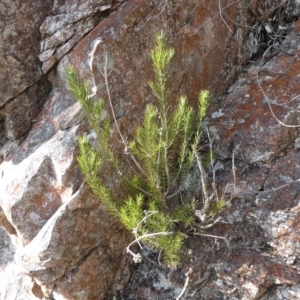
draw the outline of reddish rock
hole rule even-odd
[[[125,257],[126,257],[126,252],[124,248],[124,236],[121,230],[115,233],[108,241],[105,241],[105,247],[103,247],[104,244],[92,250],[85,256],[81,260],[76,268],[72,270],[61,280],[56,283],[53,293],[54,298],[58,295],[58,299],[62,297],[66,299],[82,300],[103,299],[109,296],[112,289],[116,294],[120,289],[125,286],[129,278],[130,274]],[[114,282],[113,286],[110,285]],[[100,265],[99,262],[103,262]]]
[[[59,15],[48,16],[43,23],[40,28],[43,39],[41,43],[41,54],[38,56],[43,63],[42,69],[45,74],[52,68],[53,68],[56,61],[60,59],[74,47],[86,34],[94,28],[99,20],[102,16],[102,12],[115,9],[120,4],[110,1],[98,1],[92,0],[94,1],[86,1],[82,3],[79,1],[69,1],[63,6],[59,7]],[[124,1],[116,1],[120,3]]]
[[[50,56],[50,58],[43,63],[42,69],[45,74],[48,73],[49,70],[56,64],[57,60],[55,57],[56,56]]]
[[[5,89],[0,110],[0,223],[11,235],[0,229],[0,259],[4,268],[0,271],[19,285],[21,290],[12,292],[12,281],[5,281],[0,288],[0,299],[36,299],[27,292],[30,288],[35,296],[59,299],[169,299],[179,295],[184,284],[186,271],[192,266],[193,274],[184,297],[188,299],[256,299],[265,295],[299,295],[299,242],[298,151],[300,147],[297,129],[282,126],[271,116],[269,107],[257,85],[255,67],[243,75],[231,89],[227,90],[247,58],[247,53],[235,39],[229,29],[234,29],[231,19],[241,17],[246,20],[246,8],[240,8],[234,0],[225,10],[221,20],[218,2],[186,0],[183,5],[179,1],[137,0],[118,1],[108,0],[59,0],[47,2],[0,4],[0,23],[5,25],[0,51],[2,55],[0,75]],[[154,33],[164,29],[170,46],[175,48],[176,53],[170,69],[169,95],[174,103],[185,93],[194,104],[200,89],[210,88],[214,103],[208,125],[216,148],[218,189],[228,197],[234,192],[223,213],[221,222],[206,232],[218,238],[197,235],[186,240],[185,248],[187,255],[179,269],[171,270],[160,264],[157,253],[144,248],[145,261],[132,272],[131,258],[124,252],[133,235],[123,229],[119,222],[105,212],[100,202],[86,187],[76,161],[77,152],[76,137],[82,134],[91,134],[79,105],[66,89],[64,67],[72,63],[82,78],[89,81],[97,96],[107,99],[102,74],[104,56],[107,52],[111,72],[109,83],[120,126],[125,135],[131,136],[140,120],[146,104],[154,101],[148,86],[148,80],[154,77],[148,54],[154,43]],[[282,46],[293,56],[284,52],[271,58],[260,68],[258,76],[263,89],[272,100],[272,107],[277,117],[288,124],[297,124],[299,117],[290,107],[297,108],[299,57],[299,37],[290,35]],[[49,92],[49,83],[43,77],[38,57],[43,63],[43,70],[52,84],[52,90],[44,104],[43,100]],[[235,154],[236,180],[234,187],[231,160],[233,149]],[[26,276],[22,277],[16,267],[14,257]],[[107,171],[107,177],[113,185],[114,175]],[[25,14],[23,19],[17,18],[16,12]],[[237,33],[246,38],[246,30]],[[6,138],[19,140],[7,143]],[[42,41],[37,31],[40,26]],[[111,113],[106,102],[106,113]],[[118,148],[118,140],[112,144]]]
[[[298,134],[297,126],[300,122],[300,116],[295,110],[297,107],[295,96],[300,93],[300,87],[296,84],[299,66],[298,50],[299,40],[290,37],[286,39],[285,43],[292,55],[283,53],[272,58],[261,68],[253,67],[248,73],[241,77],[232,89],[232,91],[222,102],[221,108],[216,108],[209,125],[211,131],[214,135],[217,141],[217,151],[223,157],[231,157],[233,149],[234,150],[236,159],[249,163],[269,162],[282,155],[287,148],[296,138]],[[283,126],[280,122],[282,122],[288,126]],[[256,82],[258,77],[260,85]],[[296,124],[296,128],[291,126]]]
[[[0,4],[0,26],[1,30],[0,39],[0,79],[1,83],[0,90],[1,97],[0,102],[0,108],[3,108],[3,114],[0,113],[0,122],[4,121],[5,129],[0,127],[0,136],[5,133],[5,137],[9,139],[18,139],[24,135],[30,128],[34,119],[40,111],[45,99],[51,88],[49,82],[44,78],[42,79],[41,63],[37,62],[37,56],[39,52],[40,35],[39,28],[44,19],[50,12],[53,0],[39,1],[15,1],[11,2],[5,1]]]
[[[51,11],[53,1],[47,0],[38,0],[36,1],[15,1],[11,2],[5,1],[0,4],[0,26],[1,30],[0,41],[0,78],[1,82],[0,93],[1,95],[0,108],[8,101],[22,93],[26,88],[38,81],[41,77],[41,65],[37,61],[40,39],[39,28],[45,18]]]
[[[194,270],[189,289],[185,296],[186,299],[265,299],[300,299],[299,282],[300,278],[299,251],[299,141],[297,128],[282,126],[272,115],[262,93],[259,89],[256,80],[257,68],[253,67],[246,73],[242,75],[223,100],[212,107],[212,114],[208,124],[216,149],[217,161],[216,165],[217,185],[221,195],[227,190],[227,199],[232,198],[224,211],[222,221],[207,232],[211,237],[188,238],[186,245],[191,254],[185,258],[183,266],[191,266]],[[279,119],[289,125],[300,124],[298,115],[295,111],[297,107],[296,95],[300,95],[297,80],[298,59],[300,38],[292,33],[285,41],[284,45],[293,56],[284,53],[274,56],[260,69],[259,76],[263,88],[270,99],[277,102],[272,102],[274,112]],[[162,286],[154,288],[153,280],[147,282],[147,274],[151,274],[151,278],[157,278],[161,272],[171,275],[170,270],[148,272],[143,277],[139,273],[133,275],[131,284],[126,295],[130,299],[148,299],[147,295],[154,299],[167,299],[171,292],[165,290]],[[235,187],[233,186],[232,155],[233,150],[235,159]],[[138,271],[143,272],[143,266]],[[158,269],[157,265],[151,269]],[[234,192],[231,198],[230,192]]]
[[[8,139],[15,140],[20,138],[30,129],[35,118],[37,116],[41,109],[47,96],[48,96],[51,90],[51,86],[48,80],[42,79],[39,83],[31,86],[28,89],[5,106],[5,135]]]
[[[101,74],[105,51],[109,56],[109,64],[113,70],[110,79],[110,86],[113,97],[119,99],[117,106],[117,115],[124,115],[129,122],[135,121],[138,117],[138,113],[152,97],[147,83],[152,73],[149,56],[149,50],[153,48],[154,32],[164,30],[168,38],[170,47],[175,47],[176,52],[174,61],[171,67],[170,97],[174,97],[178,94],[187,94],[191,102],[195,100],[201,88],[209,88],[214,94],[223,92],[228,84],[223,78],[224,72],[227,72],[227,54],[223,52],[230,42],[230,33],[222,21],[212,22],[213,15],[208,12],[212,12],[218,8],[214,3],[210,3],[208,8],[204,9],[203,5],[195,7],[194,1],[186,2],[184,10],[178,3],[169,9],[176,15],[177,20],[172,27],[168,26],[173,17],[169,15],[166,8],[162,11],[163,3],[156,5],[156,1],[136,1],[129,1],[113,14],[99,23],[76,47],[73,51],[60,62],[58,69],[63,79],[65,65],[73,64],[79,70],[81,76],[93,82],[93,75],[100,96],[106,96],[103,87],[103,78]],[[88,62],[93,48],[93,44],[99,38],[101,42],[95,51],[92,75]],[[159,14],[161,25],[159,29],[155,20]],[[189,17],[188,11],[194,11]],[[209,55],[213,49],[214,56]],[[232,72],[231,78],[236,73]]]
[[[218,271],[218,276],[223,283],[228,286],[234,286],[238,288],[237,294],[239,293],[248,299],[257,299],[265,293],[268,288],[274,284],[290,284],[294,285],[299,282],[300,276],[296,268],[287,266],[283,263],[276,263],[276,259],[272,258],[272,256],[265,253],[263,254],[253,251],[244,249],[239,249],[238,251],[231,253],[229,260],[223,265],[222,269]]]

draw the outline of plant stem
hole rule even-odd
[[[116,117],[114,108],[112,102],[109,86],[108,79],[109,76],[108,71],[108,65],[107,52],[105,55],[105,64],[103,69],[103,73],[102,73],[104,77],[106,89],[111,110],[115,125],[117,129],[119,135],[124,145],[126,151],[130,151],[128,149],[128,145],[120,130]],[[134,156],[129,153],[130,157],[141,172],[146,176],[146,175],[143,169]]]
[[[201,221],[205,221],[204,217],[209,208],[209,207],[211,200],[209,196],[208,197],[207,182],[206,177],[206,173],[204,169],[202,161],[196,147],[196,145],[193,145],[193,150],[194,154],[196,157],[197,162],[200,172],[202,187],[202,189],[204,197],[204,202],[202,210],[201,208],[201,212],[203,215],[203,220]]]
[[[190,277],[193,271],[190,267],[189,270],[186,274],[185,273],[186,278],[184,286],[180,294],[176,299],[177,300],[178,300],[182,297],[186,290],[190,279]]]

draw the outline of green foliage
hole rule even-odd
[[[172,211],[172,216],[171,214],[172,219],[178,222],[180,222],[187,226],[191,225],[194,221],[194,216],[195,204],[193,200],[191,203],[185,205],[181,205]]]
[[[179,234],[170,235],[164,236],[160,236],[159,239],[159,244],[161,248],[165,250],[164,253],[164,258],[167,263],[172,267],[177,267],[180,263],[181,256],[183,241],[183,235],[179,233]]]
[[[105,187],[97,175],[99,169],[103,162],[103,161],[98,151],[94,148],[90,144],[86,137],[81,137],[78,139],[80,154],[78,157],[78,162],[81,169],[85,175],[86,179],[94,194],[97,195],[106,206],[106,209],[115,216],[119,216],[119,211],[117,207],[116,202],[112,194],[111,190]]]
[[[209,210],[209,213],[214,214],[216,214],[223,210],[226,204],[226,200],[222,198],[222,199],[219,200],[214,202],[211,206]]]
[[[139,194],[134,198],[130,196],[124,201],[124,205],[122,205],[119,211],[119,217],[122,223],[127,229],[132,230],[137,227],[137,224],[142,220],[144,216],[142,208],[143,200],[143,195]]]
[[[161,32],[156,35],[156,44],[150,55],[154,71],[154,80],[148,83],[157,101],[155,105],[151,104],[147,105],[141,125],[136,130],[134,139],[128,142],[120,135],[120,139],[123,143],[129,164],[123,163],[111,149],[109,141],[110,133],[110,119],[102,117],[102,111],[104,104],[104,99],[95,100],[90,98],[88,94],[88,84],[80,82],[73,67],[66,68],[66,75],[69,88],[71,92],[80,102],[90,124],[97,136],[97,145],[93,147],[86,137],[79,138],[80,153],[78,160],[80,166],[92,191],[99,197],[109,212],[118,218],[127,229],[132,231],[137,239],[145,236],[142,241],[164,251],[164,259],[167,264],[174,267],[180,263],[181,252],[184,236],[180,231],[195,221],[194,213],[195,203],[192,193],[182,193],[183,186],[188,180],[189,171],[195,163],[196,158],[194,150],[198,146],[202,133],[202,124],[206,116],[210,101],[208,91],[201,91],[199,95],[197,111],[190,106],[185,96],[180,97],[178,105],[174,108],[174,100],[170,102],[166,86],[169,77],[168,67],[174,54],[174,49],[167,49],[165,35]],[[105,164],[110,165],[117,174],[122,174],[121,178],[127,188],[128,195],[123,202],[116,201],[115,191],[107,185],[99,174]],[[212,206],[210,212],[221,209],[224,203],[220,201]]]
[[[209,152],[208,150],[205,154],[204,152],[203,159],[203,164],[205,168],[209,167],[213,162],[215,157],[215,155],[214,151],[209,150]]]

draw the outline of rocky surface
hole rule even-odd
[[[299,252],[299,131],[294,125],[300,124],[298,112],[298,81],[300,38],[296,28],[284,41],[284,51],[269,57],[260,68],[252,67],[232,85],[248,58],[246,49],[240,47],[247,35],[247,30],[234,31],[234,26],[230,19],[243,22],[247,19],[247,9],[232,1],[220,19],[218,2],[186,0],[183,4],[178,1],[108,0],[70,0],[5,2],[0,3],[0,65],[1,93],[0,106],[0,273],[1,281],[0,298],[7,300],[52,298],[56,300],[113,299],[170,299],[178,296],[185,281],[185,274],[191,266],[193,272],[190,283],[183,299],[300,299]],[[134,266],[124,250],[133,237],[121,225],[104,211],[99,200],[94,197],[86,186],[77,164],[77,136],[86,133],[92,135],[79,105],[70,95],[66,88],[64,68],[71,63],[90,84],[91,90],[99,97],[106,98],[104,81],[101,73],[106,55],[111,72],[109,82],[119,124],[125,135],[132,135],[146,104],[153,100],[147,83],[152,74],[148,51],[153,47],[154,33],[163,28],[170,44],[177,51],[171,66],[170,96],[176,102],[180,94],[186,94],[193,102],[201,88],[210,89],[214,99],[208,126],[213,139],[217,157],[216,169],[218,188],[231,196],[221,222],[207,233],[223,238],[191,236],[185,246],[188,254],[179,270],[170,270],[157,262],[157,253],[145,248],[146,259],[140,266]],[[235,157],[235,186],[232,171],[232,153]],[[288,125],[283,127],[276,118]],[[107,104],[106,113],[111,114]]]
[[[216,164],[217,186],[220,191],[229,201],[221,222],[208,232],[212,237],[190,237],[186,244],[188,255],[180,271],[171,271],[161,267],[157,262],[157,256],[149,263],[138,268],[131,280],[131,286],[139,286],[134,294],[130,288],[124,299],[158,299],[175,298],[179,293],[177,289],[179,281],[183,287],[186,273],[190,267],[194,270],[185,299],[261,299],[265,300],[282,299],[300,299],[299,230],[299,190],[300,186],[299,171],[299,126],[300,122],[299,101],[300,87],[296,84],[299,71],[300,39],[299,31],[295,30],[286,38],[282,47],[288,51],[270,57],[260,66],[253,66],[238,79],[221,102],[213,105],[208,126],[217,157]],[[235,171],[233,175],[232,168],[233,156]]]
[[[0,91],[1,96],[0,101],[0,146],[3,146],[4,140],[4,131],[6,139],[19,139],[31,126],[31,124],[43,105],[45,99],[51,90],[51,86],[49,82],[43,75],[41,68],[41,63],[37,60],[40,44],[40,35],[39,28],[46,17],[51,11],[52,5],[52,1],[41,1],[2,1],[0,5],[0,26],[1,30],[0,39],[0,66],[1,70],[0,75],[1,84]]]

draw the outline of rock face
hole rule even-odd
[[[229,237],[233,230],[239,242],[231,244],[229,260],[221,267],[219,266],[216,274],[219,279],[219,283],[225,291],[231,289],[234,295],[243,295],[245,299],[285,299],[296,299],[300,297],[299,283],[300,277],[300,266],[297,260],[299,253],[299,147],[298,143],[300,118],[297,101],[300,90],[296,83],[298,79],[300,32],[296,30],[286,38],[282,46],[289,49],[288,53],[282,53],[270,58],[262,67],[252,67],[246,75],[242,75],[222,103],[222,107],[213,115],[209,127],[215,138],[217,152],[223,160],[231,158],[233,152],[236,162],[236,195],[230,203],[229,214],[224,219],[228,225],[222,234]],[[294,290],[286,290],[287,285],[295,286]],[[281,285],[286,288],[284,293],[282,287],[277,289],[275,285]],[[220,172],[225,173],[226,165]],[[230,178],[225,174],[225,182]]]
[[[132,278],[131,286],[139,286],[134,295],[130,288],[124,299],[159,299],[174,298],[180,293],[175,289],[180,281],[184,285],[184,275],[191,266],[194,271],[185,299],[300,299],[300,266],[297,258],[299,254],[299,127],[300,123],[297,100],[300,90],[296,83],[299,69],[300,41],[299,31],[295,30],[285,40],[282,46],[289,51],[269,58],[263,66],[253,66],[229,89],[229,93],[221,102],[213,106],[208,126],[218,159],[216,163],[217,186],[229,201],[223,215],[223,220],[207,233],[212,237],[192,238],[186,245],[191,254],[183,264],[181,272],[167,271],[150,262],[145,266],[141,266]],[[232,171],[232,160],[233,156],[235,171],[234,177]]]
[[[0,123],[5,118],[4,124],[0,128],[0,146],[4,144],[2,132],[5,126],[5,137],[9,139],[16,139],[21,138],[24,133],[29,130],[32,122],[37,115],[46,97],[49,93],[51,89],[51,85],[43,75],[41,68],[41,63],[36,62],[39,51],[40,38],[39,27],[45,18],[51,11],[52,1],[41,1],[2,1],[0,5],[0,26],[1,30],[0,45],[0,79],[2,83],[0,89],[1,98],[0,101]],[[22,14],[22,18],[18,17]]]
[[[249,57],[246,50],[240,47],[241,39],[234,38],[234,26],[230,19],[238,20],[247,19],[247,9],[232,1],[225,10],[226,14],[220,18],[218,2],[186,0],[183,5],[180,1],[138,0],[82,0],[26,1],[5,2],[0,3],[0,24],[3,29],[0,38],[0,78],[2,82],[0,109],[0,276],[5,279],[0,286],[0,299],[11,300],[52,298],[56,300],[129,299],[170,299],[178,296],[184,283],[184,275],[191,266],[194,271],[184,299],[285,299],[300,299],[299,252],[299,147],[298,128],[291,125],[300,124],[297,105],[300,38],[297,29],[284,40],[285,51],[272,57],[258,69],[253,67],[233,84],[236,77]],[[104,211],[102,205],[86,186],[76,160],[78,151],[76,140],[80,134],[92,134],[79,105],[66,89],[64,69],[71,64],[76,68],[81,77],[87,80],[96,96],[106,98],[105,84],[101,74],[106,56],[110,70],[109,83],[119,125],[125,136],[132,135],[146,104],[153,101],[147,81],[153,76],[148,52],[153,47],[154,33],[164,29],[170,46],[175,48],[176,54],[171,66],[170,97],[176,102],[183,93],[193,102],[201,88],[209,89],[215,99],[208,124],[217,154],[217,183],[220,191],[231,191],[232,196],[222,217],[222,222],[213,228],[209,234],[226,238],[214,240],[208,237],[190,237],[186,245],[189,255],[179,270],[170,270],[156,263],[156,254],[148,249],[148,258],[139,266],[134,266],[124,250],[133,238],[118,222]],[[227,185],[232,182],[232,152],[235,158],[235,185]],[[247,38],[247,31],[237,31],[235,36]],[[106,113],[110,114],[109,105],[105,106]]]

